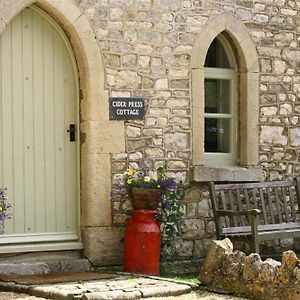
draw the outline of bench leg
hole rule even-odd
[[[257,224],[258,226],[258,219],[256,215],[255,216],[251,216],[250,220],[251,226],[251,243],[250,248],[251,246],[251,252],[260,254],[259,253],[259,249],[258,236]]]

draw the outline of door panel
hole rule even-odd
[[[16,243],[25,243],[36,242],[37,237],[45,236],[48,243],[55,240],[68,241],[72,235],[72,242],[79,240],[78,227],[78,142],[70,142],[67,130],[70,123],[75,124],[78,130],[77,78],[75,64],[68,41],[56,24],[46,15],[34,6],[25,9],[9,24],[0,37],[0,150],[0,187],[8,187],[8,195],[12,205],[12,219],[7,221],[5,225],[5,235],[0,236],[0,244],[5,244],[14,239]],[[79,242],[76,247],[82,247]]]

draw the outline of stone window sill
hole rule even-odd
[[[262,181],[265,179],[265,175],[261,167],[242,167],[238,166],[228,167],[218,167],[198,165],[193,167],[191,174],[191,182],[207,182],[211,181],[218,182],[247,182]]]

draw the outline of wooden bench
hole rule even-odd
[[[300,204],[300,176],[294,180],[252,183],[219,184],[210,183],[210,193],[216,229],[217,238],[220,239],[227,237],[233,240],[248,240],[250,243],[250,248],[252,252],[259,253],[259,242],[261,241],[288,238],[300,237],[300,214],[299,210]]]

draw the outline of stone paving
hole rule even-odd
[[[159,297],[153,297],[147,299],[151,300],[246,300],[248,299],[238,297],[230,296],[232,295],[227,295],[212,293],[201,290],[202,291],[196,291],[185,294],[178,296],[173,296],[167,297],[163,296]],[[35,297],[36,296],[31,296],[24,294],[15,293],[11,292],[0,292],[0,299],[3,300],[18,300],[22,299],[23,300],[45,300],[45,298]]]
[[[0,288],[3,290],[17,291],[43,298],[67,300],[74,299],[82,300],[123,299],[139,299],[153,297],[161,297],[176,296],[192,292],[192,287],[188,284],[180,283],[161,279],[161,278],[128,277],[120,276],[122,277],[112,280],[100,280],[71,283],[65,283],[46,285],[31,286],[21,285],[9,282],[10,283],[0,282]]]

